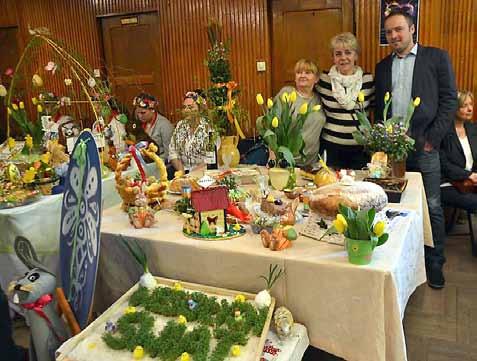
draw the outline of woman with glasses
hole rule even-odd
[[[184,97],[182,113],[183,119],[178,122],[172,136],[169,148],[169,160],[176,171],[188,171],[200,164],[204,163],[206,150],[209,140],[209,135],[210,127],[207,119],[203,117],[202,112],[206,107],[206,102],[204,97],[198,91],[186,92]]]

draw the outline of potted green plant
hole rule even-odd
[[[384,97],[385,105],[383,112],[383,120],[375,123],[371,124],[367,117],[363,107],[364,95],[360,93],[358,100],[360,107],[360,111],[356,111],[356,115],[360,124],[357,131],[352,134],[357,143],[361,145],[371,154],[377,152],[383,152],[387,154],[390,166],[393,171],[393,176],[401,178],[404,177],[405,169],[405,162],[409,153],[414,149],[414,139],[407,134],[412,116],[416,107],[420,105],[420,98],[418,97],[410,101],[405,118],[394,116],[388,119],[387,114],[392,101],[391,95],[387,92]]]
[[[389,234],[385,232],[386,225],[384,221],[379,221],[375,222],[375,218],[376,212],[374,208],[367,210],[360,210],[356,211],[349,207],[340,204],[338,213],[331,227],[325,232],[321,238],[330,234],[339,233],[343,234],[345,238],[345,245],[348,255],[348,259],[350,263],[358,265],[365,265],[370,263],[372,258],[372,254],[375,247],[380,246],[388,240]]]
[[[301,157],[305,156],[303,152],[304,146],[304,141],[302,133],[303,126],[309,114],[320,110],[320,104],[309,108],[308,103],[303,103],[300,107],[297,113],[295,108],[297,95],[295,91],[291,93],[283,93],[281,97],[274,102],[271,98],[268,99],[266,105],[261,94],[257,94],[256,98],[259,105],[262,106],[263,114],[257,121],[257,126],[259,133],[269,148],[276,155],[276,164],[283,168],[287,168],[290,173],[290,181],[284,183],[282,188],[293,188],[295,179],[294,169],[295,165],[295,159]],[[274,173],[270,173],[270,177],[273,186],[273,179]],[[283,177],[280,173],[280,179],[280,184]],[[280,170],[275,170],[277,174]]]

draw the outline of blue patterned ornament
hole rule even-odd
[[[87,130],[80,134],[75,144],[70,161],[65,183],[65,188],[62,206],[60,240],[60,258],[61,276],[63,289],[79,325],[83,330],[87,325],[93,300],[100,246],[100,233],[102,197],[101,165],[97,148],[92,134]]]

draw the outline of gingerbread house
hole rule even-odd
[[[195,233],[212,233],[221,234],[227,232],[226,211],[229,205],[228,190],[226,187],[221,186],[219,187],[214,187],[193,191],[191,195],[191,203],[192,207],[195,211],[195,213],[188,221],[191,231]]]

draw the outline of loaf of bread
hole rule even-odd
[[[186,185],[190,185],[192,189],[193,190],[197,190],[201,189],[201,188],[197,182],[196,178],[189,176],[181,176],[183,177],[178,177],[173,179],[170,184],[169,189],[170,191],[175,193],[179,193],[182,191],[182,187]]]
[[[289,202],[280,202],[280,204],[277,204],[277,202],[268,200],[265,198],[263,198],[260,207],[261,211],[273,216],[280,216],[286,213]]]
[[[374,207],[378,212],[384,208],[388,202],[387,196],[383,189],[379,185],[369,182],[354,182],[350,185],[345,185],[341,183],[336,183],[322,187],[315,191],[310,198],[310,208],[321,215],[328,218],[334,218],[338,212],[338,206],[341,204],[356,209],[368,210]]]

